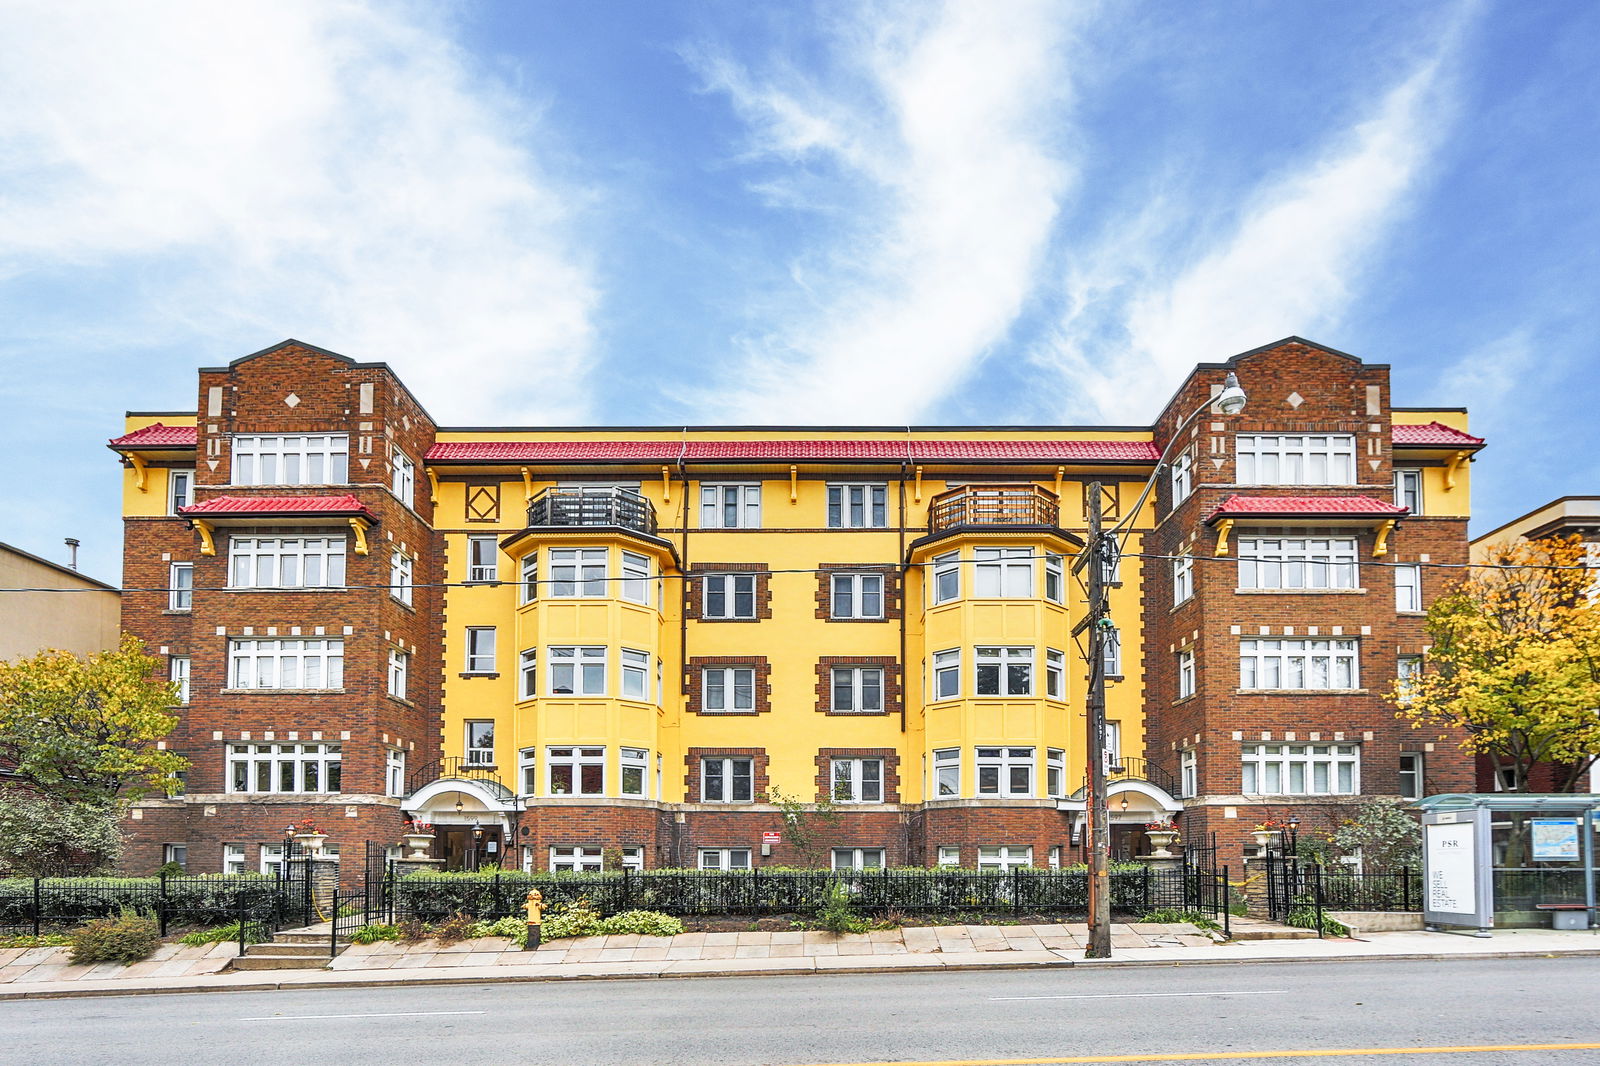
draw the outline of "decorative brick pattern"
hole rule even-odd
[[[901,760],[899,754],[893,748],[823,748],[815,757],[817,772],[815,780],[817,802],[829,799],[831,780],[831,760],[835,758],[877,758],[883,761],[883,803],[900,803],[900,778],[899,771]]]
[[[826,621],[844,623],[880,623],[902,619],[904,615],[904,600],[903,577],[901,570],[897,566],[845,563],[818,563],[815,617]],[[883,579],[882,616],[877,618],[835,617],[832,612],[832,580],[834,572],[882,574]]]
[[[704,803],[701,790],[702,781],[701,764],[704,758],[730,758],[747,757],[752,759],[752,802],[764,802],[770,787],[768,772],[769,759],[765,748],[690,748],[685,756],[685,776],[684,780],[686,801],[690,803]]]
[[[823,656],[816,665],[815,708],[819,713],[842,717],[870,717],[878,715],[897,714],[902,710],[902,673],[900,665],[893,656]],[[832,671],[836,667],[880,667],[883,672],[883,711],[864,712],[858,711],[837,711],[833,710]]]
[[[711,623],[727,623],[754,622],[772,618],[769,566],[764,563],[702,563],[691,567],[684,582],[685,590],[684,616],[689,620]],[[753,618],[703,617],[705,578],[708,574],[753,573],[755,577],[754,602],[755,614]]]
[[[689,713],[720,717],[727,716],[749,716],[771,712],[771,696],[770,665],[764,656],[704,656],[690,658],[686,671],[684,690],[687,697],[687,709]],[[755,670],[754,711],[707,711],[703,709],[704,687],[703,671],[706,667],[751,667]]]

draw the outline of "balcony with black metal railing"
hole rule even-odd
[[[657,535],[658,525],[653,503],[639,494],[622,488],[613,488],[597,491],[552,488],[539,493],[530,500],[528,506],[528,527],[534,528],[617,527],[653,537]]]
[[[929,505],[929,533],[936,534],[959,528],[1013,527],[1060,528],[1060,506],[1058,497],[1051,491],[1032,484],[1005,485],[961,486],[933,496]]]

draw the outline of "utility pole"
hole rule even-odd
[[[1087,613],[1089,676],[1086,702],[1088,781],[1086,809],[1090,847],[1088,858],[1088,940],[1085,950],[1085,958],[1109,958],[1111,954],[1109,863],[1110,859],[1109,812],[1105,796],[1106,780],[1105,623],[1108,613],[1106,578],[1106,535],[1102,529],[1102,485],[1096,480],[1085,487],[1088,498],[1088,608]]]

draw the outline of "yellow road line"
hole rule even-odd
[[[820,1064],[813,1066],[1062,1066],[1072,1064],[1162,1062],[1317,1057],[1440,1054],[1487,1052],[1600,1050],[1600,1043],[1574,1043],[1566,1044],[1470,1045],[1393,1048],[1357,1048],[1208,1052],[1184,1052],[1038,1058],[973,1059]]]

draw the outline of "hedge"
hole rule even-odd
[[[221,924],[237,919],[242,895],[248,918],[261,919],[275,912],[279,888],[276,880],[258,875],[218,875],[175,878],[16,878],[0,879],[0,928],[31,925],[37,897],[41,924],[63,925],[119,914],[124,908],[159,915],[164,910],[169,921],[206,925]]]

